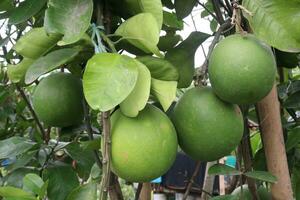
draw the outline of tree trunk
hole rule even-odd
[[[152,189],[151,188],[151,184],[149,183],[143,183],[142,189],[140,195],[140,200],[151,200],[151,193]]]
[[[277,89],[275,84],[270,93],[262,100],[257,104],[258,114],[259,114],[260,126],[262,134],[262,138],[266,157],[267,165],[269,172],[276,176],[278,180],[277,184],[272,184],[271,186],[272,200],[291,200],[293,199],[291,183],[290,179],[285,148],[282,128],[280,114],[280,105],[277,96]]]

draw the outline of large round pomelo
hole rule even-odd
[[[177,131],[179,144],[183,151],[196,160],[207,161],[211,161],[216,160],[231,153],[236,148],[240,141],[243,133],[243,120],[241,112],[238,106],[222,101],[213,93],[211,88],[200,88],[196,87],[189,90],[181,97],[176,105],[172,114],[172,120]]]
[[[113,114],[111,119],[112,125],[112,142],[111,144],[112,166],[113,171],[120,177],[131,182],[147,182],[164,174],[172,165],[175,159],[177,151],[177,137],[175,129],[168,117],[161,111],[157,108],[151,105],[147,105],[135,118],[127,117],[118,110]]]
[[[274,56],[270,48],[250,34],[244,36],[237,34],[228,37],[224,39],[217,45],[213,51],[209,61],[209,76],[213,90],[223,100],[236,104],[251,104],[260,100],[268,94],[272,88],[275,80],[276,70],[276,64]]]
[[[241,190],[241,187],[236,188],[232,193],[232,195],[234,195],[238,198],[236,199],[245,200],[251,200],[253,199],[250,191],[247,185],[243,185],[243,190]],[[271,195],[267,190],[266,188],[261,186],[257,189],[257,193],[259,197],[260,200],[271,200]]]
[[[65,73],[55,73],[57,74],[52,74],[42,80],[37,86],[34,92],[33,97],[33,106],[36,113],[42,122],[43,122],[47,125],[57,127],[64,127],[79,124],[83,119],[83,93],[81,80],[71,74]]]

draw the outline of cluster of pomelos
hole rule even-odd
[[[276,72],[276,65],[274,56],[270,48],[250,34],[244,35],[236,34],[223,39],[215,48],[209,61],[209,75],[212,88],[208,87],[198,87],[190,89],[184,93],[175,106],[169,118],[165,113],[149,103],[136,117],[129,117],[123,114],[119,108],[111,116],[111,128],[112,140],[111,147],[112,170],[120,177],[133,182],[146,182],[162,175],[170,168],[176,157],[178,144],[183,151],[194,159],[204,161],[211,161],[219,159],[231,153],[237,146],[242,138],[244,126],[243,116],[237,104],[241,105],[255,103],[267,95],[273,86]],[[68,73],[57,73],[44,78],[36,88],[33,98],[34,108],[39,118],[46,124],[50,126],[62,127],[75,125],[83,121],[83,94],[81,80]]]

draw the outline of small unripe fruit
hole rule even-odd
[[[48,126],[59,127],[65,127],[78,124],[82,122],[84,116],[83,113],[83,93],[81,80],[71,74],[65,73],[56,73],[44,78],[37,86],[34,92],[33,97],[33,106],[36,113],[40,120]]]

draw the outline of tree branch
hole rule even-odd
[[[135,194],[135,200],[139,200],[140,194],[142,189],[143,183],[139,183],[138,186],[137,190]]]
[[[206,7],[205,4],[202,3],[198,0],[197,1],[197,3],[207,11],[217,22],[219,22],[217,17],[214,13],[209,10],[210,9]]]
[[[218,23],[221,25],[221,24],[225,24],[223,23],[225,22],[221,11],[221,7],[218,0],[211,0],[212,2],[213,8],[216,14]]]
[[[84,116],[86,127],[87,132],[89,136],[89,138],[92,142],[93,138],[94,140],[93,133],[92,127],[90,121],[89,109],[87,104],[85,100],[84,99],[83,106],[84,112]],[[97,150],[93,150],[94,157],[97,164],[100,169],[102,168],[102,164],[100,159],[99,154]]]
[[[34,119],[36,123],[39,128],[42,135],[42,138],[46,144],[48,143],[47,140],[46,133],[43,127],[34,110],[25,93],[21,87],[17,84],[16,83],[16,87],[19,92],[21,96],[24,100],[28,108]]]
[[[191,189],[192,189],[192,186],[194,182],[194,180],[196,177],[200,169],[201,163],[200,161],[197,161],[194,172],[193,173],[191,178],[190,179],[185,192],[183,197],[182,200],[186,200],[189,194]]]

